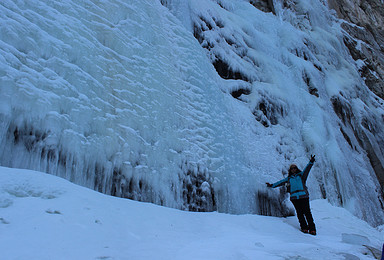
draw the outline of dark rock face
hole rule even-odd
[[[360,64],[359,69],[360,74],[371,91],[381,98],[384,99],[384,6],[381,0],[369,0],[365,1],[351,0],[328,0],[329,7],[335,10],[339,18],[345,20],[341,25],[345,32],[344,43],[348,48],[353,59]],[[382,160],[382,132],[375,129],[367,120],[363,121],[359,124],[354,124],[349,110],[344,107],[337,106],[337,100],[332,101],[335,111],[345,124],[346,123],[359,126],[353,126],[355,139],[356,138],[360,146],[365,150],[378,179],[382,190],[384,189],[384,168]]]
[[[349,0],[328,0],[329,7],[335,10],[339,18],[345,20],[341,27],[345,30],[345,36],[344,43],[348,48],[354,60],[361,60],[360,73],[369,88],[379,97],[384,98],[384,6],[381,0],[369,0],[365,1]]]
[[[250,0],[250,3],[254,6],[262,11],[266,12],[270,12],[275,13],[274,5],[273,4],[273,0]]]
[[[352,107],[344,97],[340,96],[338,97],[332,97],[331,101],[335,112],[342,122],[340,129],[345,139],[351,147],[351,148],[356,150],[358,145],[365,151],[381,187],[381,195],[384,190],[384,164],[383,159],[384,149],[383,151],[384,143],[384,137],[379,125],[374,121],[367,120],[368,114],[359,119],[354,115]],[[384,211],[384,206],[382,203],[381,207]],[[382,202],[382,197],[378,199]]]

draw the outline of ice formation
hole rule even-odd
[[[323,0],[272,1],[220,0],[198,0],[64,1],[57,2],[38,0],[18,1],[4,0],[0,6],[0,165],[27,168],[48,172],[107,194],[188,210],[275,215],[287,215],[292,212],[283,191],[267,190],[264,183],[282,178],[289,164],[295,162],[304,168],[310,154],[316,154],[318,159],[308,181],[311,198],[326,198],[334,204],[343,206],[373,225],[382,224],[384,220],[382,190],[383,183],[384,103],[369,90],[359,74],[359,63],[353,60],[343,42],[344,35],[339,23]]]

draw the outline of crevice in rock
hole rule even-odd
[[[219,0],[216,0],[216,2],[219,6],[225,10],[229,11],[228,10],[228,8],[226,8],[224,4]]]
[[[346,102],[342,102],[340,97],[336,96],[332,96],[331,100],[333,107],[334,110],[336,114],[342,121],[345,126],[347,123],[351,124],[352,116],[353,115],[352,111],[352,107]]]
[[[271,11],[274,14],[276,14],[273,2],[273,0],[249,0],[250,4],[251,4],[258,9],[264,12],[270,13]]]
[[[251,94],[251,90],[250,89],[240,88],[241,89],[233,90],[231,93],[231,94],[234,98],[238,99],[243,95],[247,95]]]
[[[214,66],[219,75],[224,79],[230,79],[239,80],[250,81],[245,75],[238,71],[233,70],[224,60],[217,58],[216,59],[213,63]]]
[[[340,125],[340,131],[342,134],[344,138],[350,146],[352,149],[356,149],[357,148],[353,147],[350,137],[346,134],[342,127]]]
[[[319,97],[318,90],[314,85],[311,79],[308,74],[304,71],[303,74],[303,79],[306,84],[308,88],[308,92],[312,95],[317,96],[315,97]]]
[[[282,106],[280,106],[276,104],[272,101],[266,99],[262,99],[258,104],[256,108],[254,109],[253,114],[255,116],[256,120],[263,124],[266,128],[272,125],[277,125],[278,123],[278,119],[279,117],[283,117],[285,116],[285,112]]]

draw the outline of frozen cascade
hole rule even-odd
[[[218,85],[219,79],[198,43],[159,2],[154,5],[153,1],[109,1],[96,4],[90,1],[79,3],[69,1],[62,3],[38,1],[4,1],[1,6],[1,98],[1,164],[6,166],[28,168],[45,171],[108,194],[190,210],[220,210],[234,212],[256,211],[241,205],[242,196],[236,197],[220,183],[237,177],[232,183],[237,191],[244,190],[245,183],[235,169],[250,175],[250,171],[242,170],[242,148],[230,133],[237,131],[232,129],[231,116],[224,105],[229,97],[223,96]],[[225,206],[230,198],[234,198],[230,206]]]
[[[264,189],[264,182],[280,180],[291,162],[295,162],[304,167],[311,153],[319,157],[308,181],[311,198],[325,198],[337,205],[342,205],[375,226],[384,222],[382,189],[383,183],[384,111],[384,102],[369,91],[359,73],[359,63],[352,60],[343,43],[344,34],[337,20],[321,0],[272,1],[220,0],[185,0],[77,1],[5,1],[0,4],[0,123],[0,165],[45,171],[108,194],[187,210],[289,215],[292,211],[283,191]],[[259,11],[259,6],[274,13]]]

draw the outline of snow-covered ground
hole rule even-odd
[[[78,186],[58,177],[39,172],[0,167],[0,259],[10,260],[15,259],[50,259],[168,259],[257,259],[374,259],[373,252],[377,254],[384,241],[383,226],[374,228],[352,215],[345,209],[332,206],[324,200],[315,200],[311,202],[312,209],[318,230],[318,236],[312,236],[299,232],[296,217],[280,218],[255,215],[233,215],[218,213],[194,213],[108,196],[86,188]]]

